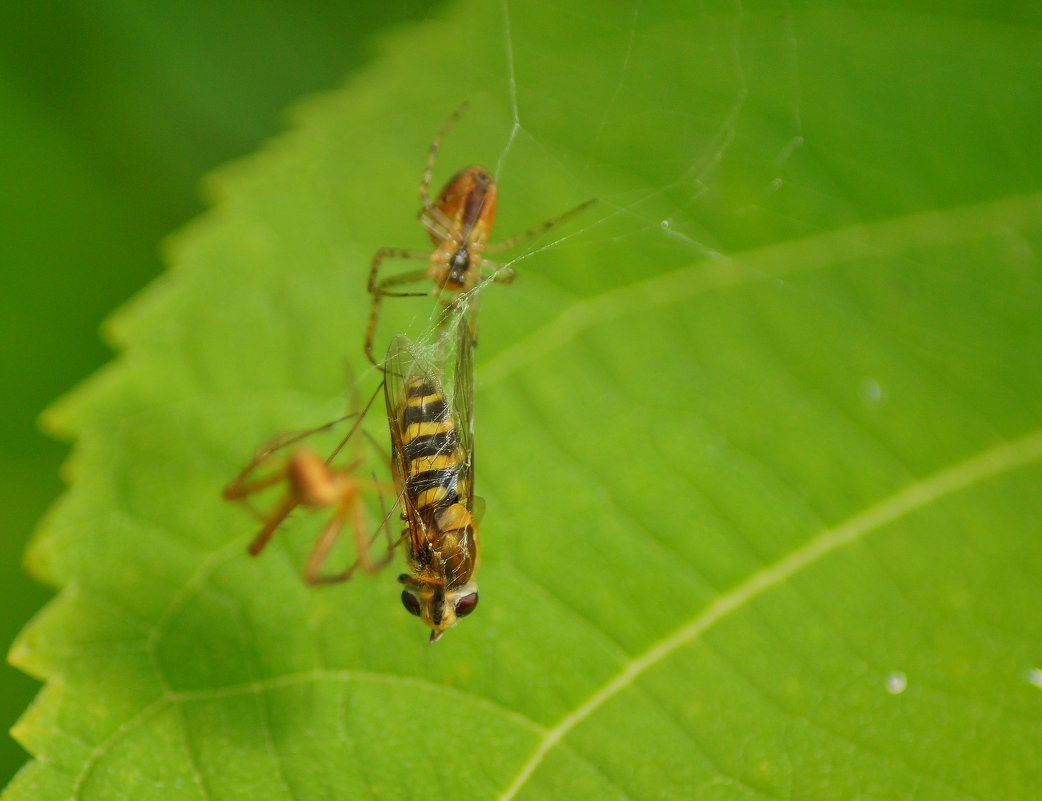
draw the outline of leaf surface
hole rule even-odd
[[[15,731],[36,757],[3,798],[678,798],[1029,798],[1042,781],[1036,746],[1042,733],[1042,499],[1042,292],[1037,255],[1042,238],[1039,27],[1028,11],[994,19],[972,6],[938,17],[930,6],[867,9],[643,4],[600,10],[581,4],[473,3],[389,37],[383,55],[342,90],[299,106],[292,132],[210,180],[216,207],[170,242],[172,270],[110,321],[120,358],[51,410],[51,425],[77,436],[70,489],[44,523],[29,557],[33,572],[64,590],[24,631],[11,658],[49,684]],[[482,527],[481,608],[434,646],[401,607],[392,574],[311,590],[298,577],[311,540],[305,526],[289,525],[258,560],[245,556],[253,522],[219,500],[219,489],[272,432],[320,424],[344,412],[345,362],[360,387],[377,384],[361,357],[368,261],[379,246],[424,247],[414,194],[431,137],[463,97],[472,104],[440,146],[434,184],[469,162],[494,169],[501,193],[495,241],[596,195],[597,206],[509,255],[519,280],[483,292],[475,381],[477,489],[489,505]],[[430,328],[430,299],[387,301],[377,340]]]

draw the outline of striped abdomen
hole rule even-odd
[[[435,385],[419,376],[411,376],[406,382],[399,418],[401,437],[401,449],[409,471],[404,478],[405,488],[415,510],[426,518],[435,512],[458,502],[460,496],[458,483],[464,454],[458,449],[455,422],[443,395]]]

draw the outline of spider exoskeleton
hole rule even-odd
[[[430,146],[425,170],[419,190],[422,206],[418,216],[421,223],[427,230],[434,247],[432,251],[401,248],[380,248],[373,257],[368,279],[368,290],[372,296],[371,312],[363,350],[371,363],[380,366],[371,354],[381,302],[384,297],[402,297],[425,296],[430,292],[397,291],[395,287],[428,279],[434,283],[433,293],[446,307],[452,303],[443,298],[443,293],[469,292],[484,282],[510,283],[516,275],[512,269],[495,264],[485,258],[485,254],[508,250],[533,237],[540,235],[582,211],[596,200],[590,199],[556,217],[497,243],[486,244],[496,210],[496,186],[492,174],[482,166],[469,166],[456,173],[432,201],[429,195],[429,186],[438,149],[443,137],[468,105],[465,101],[436,135]],[[429,261],[427,268],[407,271],[376,281],[381,263],[389,258]],[[472,317],[470,334],[475,335],[475,321]],[[494,268],[489,275],[482,270],[485,265]]]
[[[368,573],[375,573],[392,559],[396,543],[388,529],[388,515],[383,503],[385,497],[395,498],[395,485],[359,475],[362,459],[359,455],[341,467],[330,464],[345,445],[357,434],[364,413],[350,415],[314,429],[278,434],[258,449],[249,463],[223,490],[223,498],[249,504],[250,497],[274,486],[285,485],[284,491],[274,506],[267,513],[257,512],[264,522],[248,548],[250,555],[258,556],[276,530],[298,505],[308,509],[331,509],[332,513],[313,546],[302,571],[304,579],[311,585],[347,581],[358,568]],[[306,445],[299,444],[314,435],[353,417],[355,422],[333,454],[324,460]],[[346,525],[352,530],[356,558],[348,568],[336,573],[323,573],[322,567]],[[365,494],[375,494],[380,498],[381,522],[370,533]],[[382,529],[388,539],[387,552],[373,557],[373,546]],[[378,444],[371,441],[377,452],[381,450]],[[362,436],[369,437],[366,431],[361,431]]]

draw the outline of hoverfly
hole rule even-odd
[[[448,337],[438,341],[437,366],[408,337],[396,336],[390,343],[384,367],[384,386],[391,441],[392,473],[406,527],[402,536],[410,544],[407,559],[410,571],[398,577],[404,587],[401,597],[404,607],[431,627],[431,643],[477,606],[478,596],[474,574],[478,558],[477,527],[473,481],[473,378],[472,343],[467,312],[453,304],[449,310],[456,312],[454,346],[455,365],[451,399],[447,397],[442,379],[447,362],[442,346]]]
[[[372,298],[371,312],[364,345],[366,357],[375,365],[372,349],[381,302],[384,297],[403,297],[424,296],[427,292],[396,291],[394,287],[430,279],[434,284],[433,295],[447,305],[441,293],[470,292],[480,284],[490,281],[509,284],[515,277],[514,271],[485,259],[484,254],[505,251],[547,231],[582,211],[595,201],[590,199],[556,217],[493,245],[486,244],[496,211],[496,187],[492,174],[482,166],[469,166],[456,173],[432,201],[429,195],[429,187],[437,152],[443,137],[468,105],[465,101],[436,135],[430,146],[425,170],[419,190],[422,207],[417,217],[427,230],[434,249],[430,251],[390,247],[380,248],[373,257],[367,285]],[[376,281],[381,263],[389,258],[429,261],[428,267],[401,273]],[[476,333],[476,298],[470,299],[472,343]],[[496,269],[490,276],[483,276],[482,268],[485,263]]]
[[[363,411],[311,430],[278,435],[262,447],[243,471],[224,488],[225,499],[243,501],[268,488],[285,484],[283,495],[264,517],[264,524],[249,546],[249,554],[258,556],[283,520],[297,507],[334,510],[309,554],[302,574],[310,585],[346,581],[359,569],[373,574],[389,562],[399,542],[408,542],[408,572],[397,577],[404,586],[401,598],[406,610],[422,619],[431,629],[430,642],[476,608],[478,597],[474,574],[478,557],[476,500],[473,494],[473,362],[468,312],[451,305],[455,336],[450,344],[446,335],[427,351],[404,336],[396,336],[390,344],[384,366],[383,386],[390,432],[392,485],[358,477],[360,457],[339,468],[331,464],[341,449],[358,433],[362,420],[380,391],[379,385]],[[357,418],[336,450],[324,461],[300,442],[348,418]],[[346,570],[332,574],[321,573],[321,567],[347,524],[353,532],[356,559]],[[367,531],[364,493],[376,493],[382,499],[393,492],[395,499],[374,532]],[[388,517],[397,505],[406,528],[396,541],[387,530]],[[374,559],[373,546],[382,529],[387,533],[387,552]],[[452,394],[447,396],[442,378],[450,361],[454,362]],[[275,462],[276,466],[264,475],[255,474]],[[286,448],[289,454],[277,462]]]
[[[389,532],[387,554],[374,560],[371,554],[373,545],[381,529],[386,530],[386,513],[373,535],[369,534],[364,494],[377,494],[383,507],[383,498],[395,492],[393,485],[358,476],[362,458],[357,456],[345,466],[332,466],[332,461],[357,432],[365,413],[376,397],[375,392],[363,413],[350,415],[314,429],[278,434],[257,450],[250,462],[223,490],[225,500],[248,502],[253,495],[281,484],[285,485],[282,495],[268,513],[260,515],[265,522],[247,549],[251,556],[259,555],[282,522],[299,506],[311,509],[331,509],[332,513],[311,550],[302,572],[308,584],[333,583],[348,580],[358,568],[369,573],[375,573],[391,559],[393,548]],[[346,525],[351,527],[357,558],[347,569],[335,574],[322,573],[321,568]],[[301,442],[352,417],[355,422],[334,452],[325,461]]]

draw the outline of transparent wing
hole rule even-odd
[[[468,510],[473,510],[474,490],[473,474],[474,470],[473,381],[473,318],[475,310],[476,295],[470,297],[461,295],[457,302],[461,307],[452,319],[453,328],[446,332],[446,339],[452,339],[454,343],[455,368],[452,407],[456,421],[458,446],[464,454],[464,465],[459,478],[464,487],[464,504]]]
[[[413,554],[421,550],[425,533],[425,527],[406,490],[406,479],[409,474],[409,465],[403,449],[404,432],[401,425],[406,383],[414,375],[426,376],[425,362],[414,344],[406,336],[398,335],[391,340],[384,363],[384,386],[387,417],[390,430],[392,474],[399,501],[404,511],[403,518],[407,520]]]
[[[486,509],[486,503],[484,498],[480,496],[473,496],[473,507],[470,511],[475,522],[480,523],[484,516]]]

